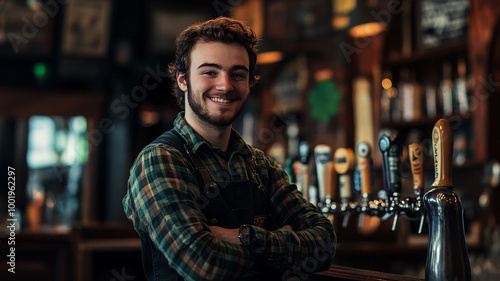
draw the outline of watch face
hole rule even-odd
[[[253,242],[253,238],[251,234],[251,226],[246,225],[242,225],[240,228],[239,233],[239,238],[242,245],[247,246],[251,246],[252,242]]]

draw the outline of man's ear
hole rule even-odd
[[[179,87],[183,92],[187,92],[187,85],[185,73],[177,72],[176,75],[176,79]]]

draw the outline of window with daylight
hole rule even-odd
[[[28,208],[33,210],[33,216],[28,216],[29,224],[35,227],[52,228],[68,228],[77,219],[80,207],[79,196],[82,184],[82,176],[89,154],[89,145],[85,135],[87,128],[87,121],[85,117],[81,116],[68,117],[36,115],[29,117],[27,151],[26,157],[28,168],[28,179],[26,190],[28,201]]]

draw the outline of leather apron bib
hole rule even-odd
[[[183,145],[185,150],[197,172],[197,178],[200,186],[202,207],[201,210],[205,216],[210,225],[214,225],[226,228],[237,228],[243,224],[255,225],[269,230],[273,230],[277,228],[271,219],[268,204],[269,200],[267,192],[264,186],[260,181],[260,177],[256,173],[259,183],[246,181],[240,182],[219,182],[213,181],[206,167],[202,165],[200,160],[191,150],[187,145]],[[183,280],[174,269],[169,266],[167,261],[162,252],[158,250],[152,242],[148,233],[141,233],[142,255],[144,270],[148,281],[172,281]],[[280,280],[281,273],[263,266],[263,270],[256,276],[247,280]],[[160,137],[155,141],[169,144],[179,148],[179,141],[183,140],[173,129]],[[178,141],[172,140],[176,134]]]

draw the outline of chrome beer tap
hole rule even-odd
[[[429,233],[428,250],[426,268],[425,272],[426,280],[434,281],[443,280],[471,280],[471,271],[465,236],[463,216],[463,211],[460,199],[453,189],[451,177],[452,156],[453,148],[453,136],[451,128],[448,122],[441,118],[435,125],[432,132],[433,151],[434,157],[435,179],[432,185],[432,189],[426,192],[423,199],[427,214]]]

